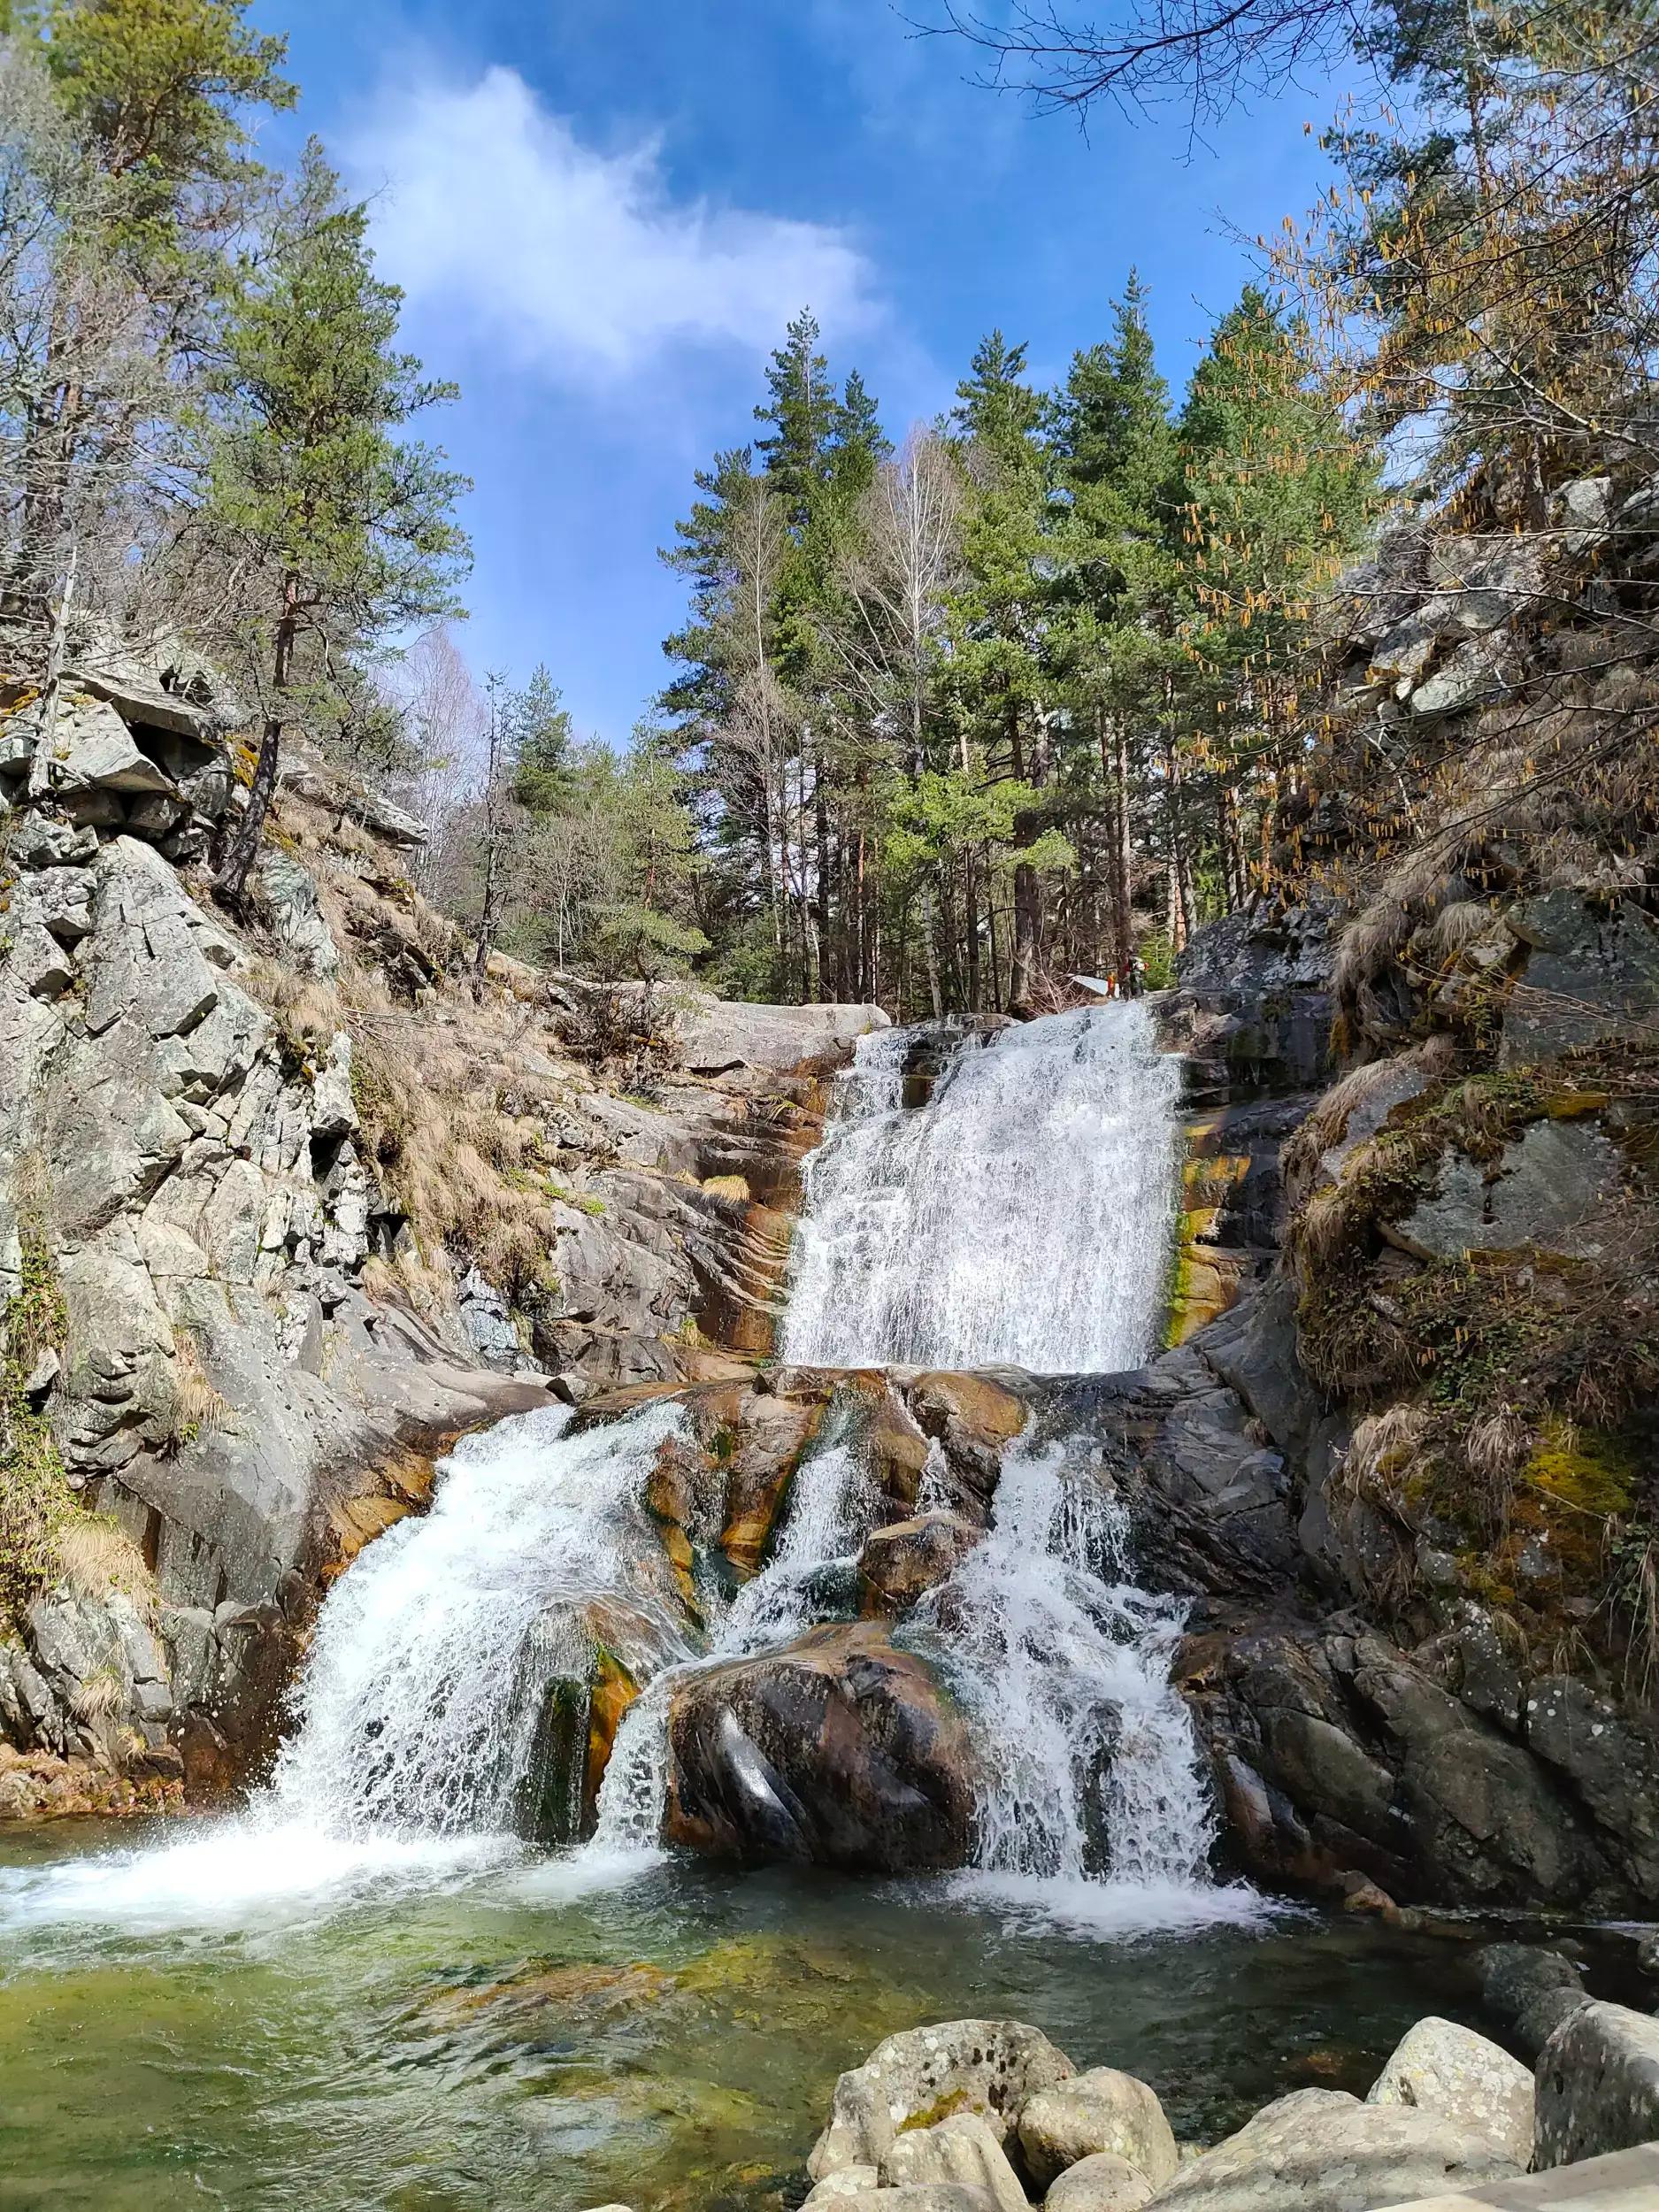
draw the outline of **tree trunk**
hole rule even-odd
[[[1111,926],[1111,964],[1121,979],[1128,973],[1133,956],[1132,889],[1133,858],[1130,813],[1128,738],[1122,724],[1102,714],[1098,733],[1102,761],[1110,795],[1107,882]]]
[[[972,845],[964,848],[964,895],[968,1009],[976,1014],[982,1010],[980,961],[975,878]]]
[[[1167,791],[1171,867],[1171,937],[1172,949],[1179,951],[1188,942],[1194,925],[1194,897],[1190,860],[1185,824],[1185,802],[1179,750],[1172,739],[1167,749]]]
[[[1014,870],[1014,940],[1007,1002],[1010,1010],[1018,1010],[1027,1003],[1039,964],[1041,930],[1041,887],[1035,869],[1026,863],[1019,863]]]
[[[240,905],[258,851],[276,787],[281,738],[285,722],[284,702],[291,678],[293,656],[298,628],[298,581],[292,575],[284,580],[282,612],[277,626],[273,645],[272,710],[265,718],[248,803],[215,887],[221,897],[233,905]]]
[[[933,1018],[936,1021],[942,1019],[943,1009],[934,926],[934,902],[930,887],[924,890],[922,896],[922,921],[926,966]]]
[[[820,760],[814,771],[814,815],[817,873],[815,890],[815,931],[818,949],[816,995],[820,999],[833,992],[833,971],[830,923],[830,841],[828,805]]]
[[[1235,792],[1231,784],[1223,781],[1217,787],[1217,832],[1222,860],[1223,878],[1229,912],[1237,910],[1246,902],[1245,869]]]

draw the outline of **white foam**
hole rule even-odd
[[[340,1910],[359,1901],[456,1884],[515,1859],[523,1847],[512,1837],[485,1833],[457,1837],[344,1837],[257,1812],[247,1817],[206,1823],[173,1840],[148,1849],[117,1849],[42,1867],[0,1871],[0,1928],[14,1931],[70,1924],[133,1933],[279,1926]]]

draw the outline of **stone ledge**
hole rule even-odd
[[[1462,2192],[1420,2199],[1380,2208],[1380,2212],[1468,2212],[1471,2207],[1497,2208],[1499,2212],[1655,2212],[1659,2204],[1659,2142],[1578,2163]]]

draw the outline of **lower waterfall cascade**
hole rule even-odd
[[[283,1810],[338,1828],[508,1829],[529,1751],[538,1680],[557,1671],[577,1605],[628,1608],[641,1692],[623,1717],[600,1787],[590,1857],[607,1865],[657,1852],[667,1786],[669,1707],[676,1680],[703,1666],[784,1646],[820,1617],[812,1594],[830,1569],[849,1570],[882,1509],[872,1486],[833,1417],[796,1471],[769,1560],[734,1595],[704,1592],[705,1633],[693,1638],[677,1618],[639,1499],[652,1455],[681,1417],[663,1402],[572,1438],[563,1411],[520,1417],[465,1442],[445,1469],[433,1513],[380,1539],[330,1594],[273,1795]],[[1145,1011],[1134,1005],[1087,1010],[955,1044],[930,1100],[906,1107],[903,1071],[919,1035],[895,1029],[862,1040],[824,1146],[809,1165],[803,1253],[785,1325],[785,1354],[829,1365],[926,1355],[968,1366],[1022,1356],[1038,1370],[1133,1361],[1156,1328],[1173,1188],[1173,1064],[1157,1053]],[[975,1865],[990,1881],[1105,1886],[1145,1896],[1202,1891],[1214,1823],[1185,1708],[1168,1679],[1183,1607],[1135,1588],[1126,1562],[1126,1517],[1076,1439],[1010,1447],[986,1536],[918,1610],[917,1632],[967,1715],[980,1754]]]

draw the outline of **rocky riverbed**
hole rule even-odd
[[[1362,2096],[1334,2087],[1301,2087],[1272,2101],[1217,2144],[1179,2140],[1156,2091],[1136,2075],[1109,2065],[1081,2070],[1040,2030],[1017,2021],[970,2018],[911,2029],[889,2037],[838,2081],[828,2119],[808,2161],[807,2208],[865,2203],[895,2212],[1359,2212],[1432,2197],[1437,2201],[1535,2170],[1557,2170],[1649,2144],[1659,2156],[1659,2024],[1651,2015],[1588,1999],[1581,1990],[1570,1994],[1532,2068],[1474,2029],[1431,2015],[1416,2021]],[[1509,1946],[1486,1959],[1488,1988],[1502,1998],[1548,1981],[1537,1956]],[[1586,2186],[1561,2173],[1563,2193]]]

